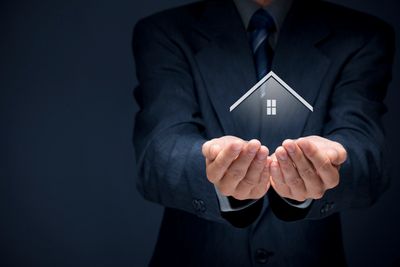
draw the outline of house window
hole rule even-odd
[[[267,99],[267,115],[276,115],[276,99]]]

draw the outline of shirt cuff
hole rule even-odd
[[[214,186],[219,203],[220,209],[223,212],[229,212],[242,210],[252,205],[258,201],[256,200],[251,199],[247,200],[240,201],[238,200],[234,200],[221,194],[218,189]]]
[[[308,208],[311,204],[313,200],[314,199],[306,199],[305,201],[301,202],[290,200],[286,198],[283,198],[282,196],[282,198],[285,202],[291,206],[302,209],[304,209]]]

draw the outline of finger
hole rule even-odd
[[[261,146],[259,150],[250,165],[247,172],[245,177],[242,181],[247,183],[250,184],[256,184],[260,182],[261,177],[260,175],[264,168],[268,157],[269,151],[267,147],[263,146]]]
[[[202,153],[205,158],[210,161],[213,161],[217,156],[222,149],[222,146],[218,143],[220,143],[220,139],[213,139],[204,143],[202,147]]]
[[[215,160],[209,163],[206,169],[208,179],[213,183],[215,183],[221,179],[228,168],[231,164],[238,156],[244,144],[244,141],[235,141],[225,146],[215,159]]]
[[[258,151],[261,145],[258,140],[251,140],[245,145],[243,149],[239,155],[232,163],[227,169],[225,173],[219,182],[219,186],[221,191],[225,191],[227,193],[232,193],[235,189],[240,181],[244,178],[250,165]]]
[[[326,152],[326,154],[330,160],[333,165],[339,165],[337,164],[338,160],[338,153],[336,149],[332,148],[327,148],[325,152]]]
[[[209,157],[208,156],[208,152],[211,141],[211,140],[207,141],[202,145],[202,153],[205,158]]]
[[[305,139],[301,138],[296,142],[306,157],[310,160],[314,167],[317,173],[320,177],[326,188],[331,188],[336,187],[339,181],[338,170],[332,164],[328,156],[315,145],[311,142]]]
[[[334,150],[336,154],[335,160],[332,161],[332,164],[336,165],[340,165],[344,163],[346,161],[347,157],[347,152],[343,146],[339,143],[337,142],[333,142],[335,147],[329,150]],[[329,152],[332,153],[334,152]]]
[[[264,196],[267,192],[270,187],[271,183],[270,176],[270,165],[272,161],[271,159],[267,159],[267,161],[264,165],[263,169],[260,175],[259,183],[255,187],[254,186],[250,192],[250,198],[254,199],[258,199]]]
[[[292,196],[291,193],[290,189],[286,184],[280,169],[279,163],[276,161],[272,161],[270,165],[271,184],[277,193],[282,197],[286,197],[290,198]]]
[[[304,182],[295,168],[291,159],[286,151],[283,147],[278,147],[275,153],[277,157],[282,175],[283,175],[286,185],[290,187],[290,190],[293,196],[297,199],[305,199],[306,197],[307,190]]]
[[[296,143],[292,140],[284,140],[283,145],[295,165],[298,172],[300,176],[304,182],[309,197],[316,199],[318,199],[322,197],[325,190],[325,186],[321,178],[318,174],[314,168],[313,164],[308,160],[302,151]]]
[[[206,162],[206,166],[207,166],[215,159],[211,160],[210,159],[209,151],[212,144],[215,139],[211,139],[213,140],[206,141],[202,146],[202,153],[205,158]]]
[[[235,191],[238,191],[239,193],[244,195],[249,194],[253,187],[258,185],[260,181],[261,177],[261,173],[263,170],[265,166],[269,152],[266,146],[261,146],[256,155],[251,162],[245,175],[243,179],[239,180],[239,181],[236,187]]]
[[[215,159],[221,151],[222,149],[220,145],[218,144],[212,144],[209,149],[209,160],[211,161],[215,160]]]

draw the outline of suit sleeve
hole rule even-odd
[[[133,51],[136,64],[136,72],[139,84],[133,93],[139,108],[135,121],[134,132],[134,143],[137,165],[137,187],[139,191],[146,199],[160,204],[166,207],[178,209],[195,214],[202,218],[224,223],[228,221],[232,224],[239,227],[245,227],[255,220],[262,208],[262,200],[250,207],[235,213],[221,211],[214,186],[207,179],[205,169],[205,161],[201,151],[202,146],[206,139],[204,132],[204,126],[194,87],[190,67],[179,45],[157,25],[151,19],[144,19],[135,26],[133,37]]]
[[[270,195],[273,211],[279,218],[289,221],[303,219],[319,219],[340,211],[351,208],[367,207],[375,203],[380,195],[386,188],[388,184],[387,166],[385,164],[385,151],[384,132],[381,119],[386,110],[383,102],[391,76],[392,61],[394,54],[394,35],[391,28],[384,26],[368,38],[358,51],[349,59],[338,76],[329,104],[330,106],[327,121],[323,129],[323,137],[338,142],[344,146],[348,154],[346,162],[340,168],[340,183],[338,187],[327,191],[323,199],[315,200],[307,209],[301,210],[287,206],[274,192]]]

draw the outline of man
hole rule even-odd
[[[135,27],[133,45],[139,84],[135,91],[135,97],[140,109],[136,119],[134,138],[138,164],[138,189],[145,198],[165,206],[165,212],[151,266],[345,266],[340,226],[340,211],[351,208],[368,206],[375,202],[385,188],[386,179],[382,156],[384,138],[380,119],[385,111],[383,101],[390,76],[394,45],[393,31],[390,27],[376,18],[329,3],[315,0],[258,0],[204,1],[165,11],[141,20]],[[314,112],[307,116],[299,115],[283,133],[267,137],[261,134],[254,140],[247,140],[244,127],[238,127],[228,108],[270,69],[276,73],[314,106]],[[273,133],[273,125],[265,125]]]

